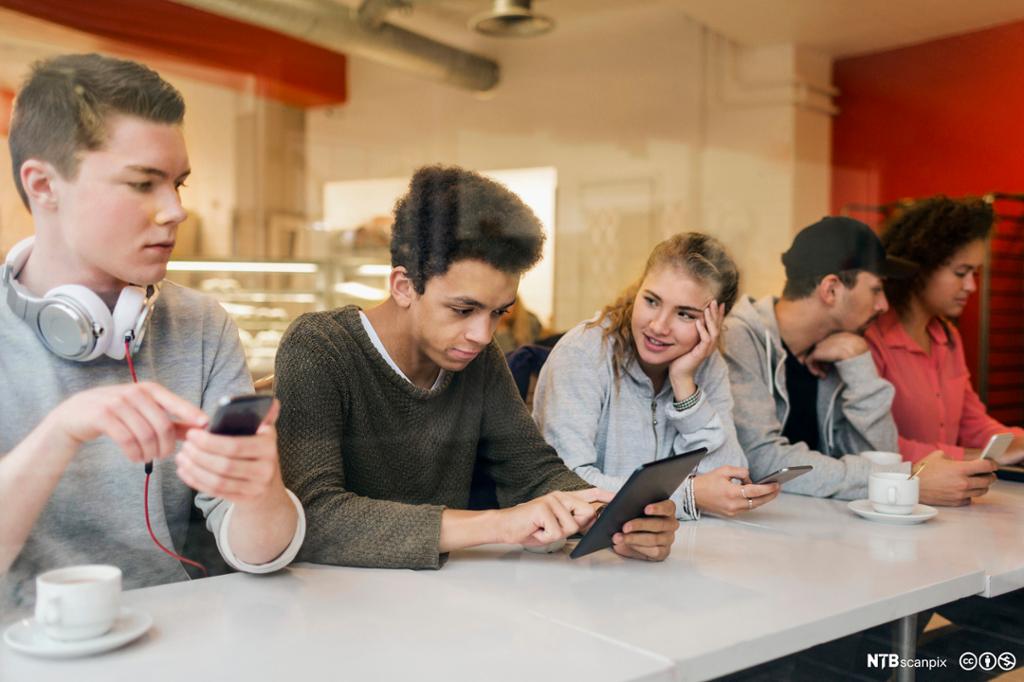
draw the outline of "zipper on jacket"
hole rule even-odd
[[[658,437],[657,426],[658,422],[656,414],[657,402],[658,401],[654,400],[651,403],[652,423],[652,427],[655,443],[654,460],[658,460],[658,454],[659,450],[658,443]]]
[[[829,407],[826,414],[824,428],[826,432],[825,444],[828,451],[825,453],[832,456],[835,449],[834,442],[834,432],[833,427],[835,403],[839,393],[843,387],[841,380],[829,400]]]
[[[769,394],[773,395],[777,392],[783,401],[784,407],[781,423],[785,425],[790,409],[790,405],[788,395],[781,390],[778,379],[778,375],[784,372],[784,367],[787,355],[783,352],[778,363],[775,367],[773,373],[771,362],[772,346],[770,333],[766,327],[765,332],[766,371],[769,390]]]

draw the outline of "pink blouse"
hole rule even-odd
[[[895,311],[890,310],[876,321],[865,334],[880,375],[894,385],[895,391],[892,412],[899,434],[899,449],[905,460],[916,462],[939,448],[952,458],[963,459],[965,448],[982,448],[993,433],[1012,432],[1016,436],[1024,435],[1024,429],[1006,426],[988,416],[986,408],[972,387],[959,332],[950,324],[945,324],[936,318],[929,323],[927,331],[932,340],[930,353],[926,353],[903,328]]]

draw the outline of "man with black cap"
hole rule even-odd
[[[867,451],[897,451],[897,430],[890,411],[895,389],[878,374],[862,332],[889,307],[883,289],[883,278],[912,276],[917,265],[887,256],[878,236],[865,224],[846,217],[827,217],[799,232],[782,259],[787,274],[782,299],[769,296],[756,301],[744,295],[736,304],[724,324],[725,356],[728,364],[734,400],[734,418],[739,441],[747,455],[753,481],[787,466],[812,465],[813,471],[786,484],[786,491],[816,496],[855,499],[866,497],[871,461],[857,454]],[[942,460],[920,472],[920,495],[922,502],[936,504],[953,494],[965,497],[970,486],[990,484],[990,477],[973,476],[968,463]]]

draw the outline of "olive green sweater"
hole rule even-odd
[[[339,565],[400,568],[440,568],[439,546],[442,509],[467,507],[473,470],[478,460],[495,482],[500,506],[511,506],[555,490],[576,490],[593,487],[566,468],[553,449],[546,444],[518,394],[500,351],[493,343],[461,372],[449,372],[434,390],[420,389],[395,372],[373,345],[360,320],[358,307],[351,306],[331,311],[303,315],[294,322],[284,336],[276,360],[276,392],[283,406],[278,423],[281,465],[285,483],[304,503],[307,521],[307,537],[297,560]]]

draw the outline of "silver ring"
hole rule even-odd
[[[752,499],[747,498],[748,504],[748,510],[752,510],[753,506],[752,501]]]
[[[747,499],[749,501],[750,498],[748,498],[745,492],[744,488],[745,487],[741,485],[740,489],[742,497],[745,499]]]

